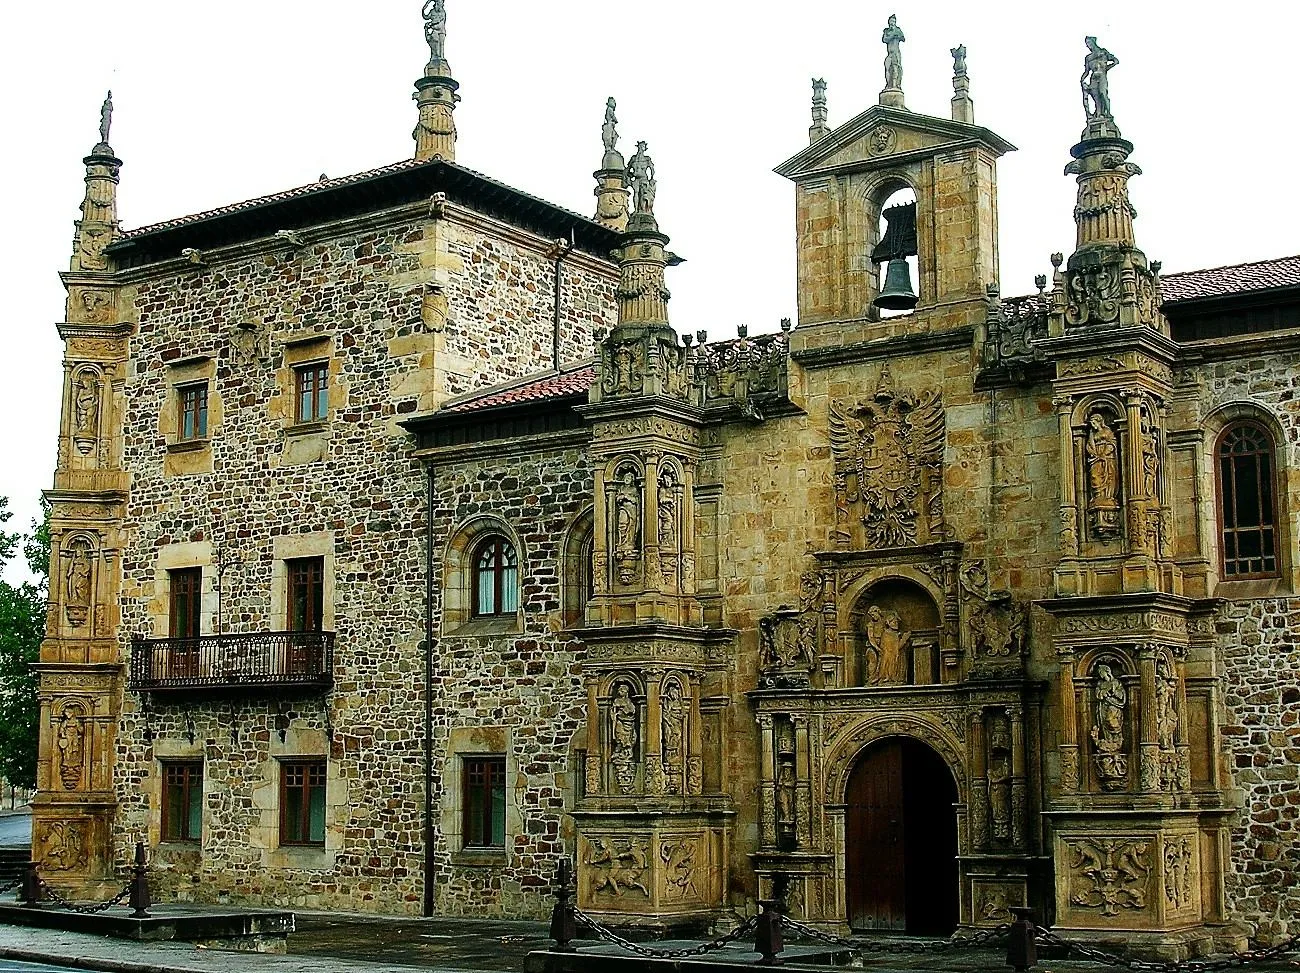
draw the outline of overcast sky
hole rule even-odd
[[[826,77],[833,127],[874,103],[883,80],[881,30],[892,11],[906,34],[904,86],[910,110],[948,118],[952,93],[950,48],[965,43],[977,120],[1020,147],[999,164],[1002,293],[1030,293],[1034,274],[1050,271],[1049,253],[1072,250],[1074,182],[1061,172],[1084,124],[1079,86],[1085,34],[1094,33],[1122,62],[1110,75],[1115,117],[1146,174],[1132,182],[1139,246],[1171,272],[1300,252],[1293,80],[1300,5],[1290,0],[1240,0],[1232,5],[1177,2],[1047,4],[930,0],[896,5],[838,0],[779,4],[713,0],[602,1],[449,0],[448,56],[460,85],[458,162],[557,203],[589,214],[605,97],[617,96],[624,149],[645,138],[658,167],[658,221],[688,263],[670,273],[674,325],[725,338],[741,321],[762,332],[794,313],[793,188],[770,170],[808,143],[810,77]],[[418,0],[227,0],[215,5],[153,0],[45,0],[6,8],[7,51],[0,63],[6,149],[0,156],[6,230],[0,237],[6,311],[0,369],[0,489],[24,525],[34,515],[39,491],[52,483],[60,395],[62,346],[54,329],[65,307],[57,271],[66,268],[83,186],[82,158],[94,143],[105,88],[114,91],[113,147],[124,161],[118,213],[128,228],[407,158],[416,114],[410,93],[427,57]]]

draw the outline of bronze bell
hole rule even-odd
[[[888,261],[885,283],[883,288],[873,302],[876,307],[885,310],[909,310],[915,308],[919,299],[913,289],[910,277],[910,269],[906,259],[896,258]]]

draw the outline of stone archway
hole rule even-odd
[[[887,737],[863,750],[849,775],[845,789],[845,870],[847,919],[854,931],[893,931],[924,935],[950,935],[958,922],[958,887],[957,784],[942,757],[922,741],[904,737]]]

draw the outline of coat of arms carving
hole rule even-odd
[[[945,436],[945,418],[941,397],[937,389],[918,395],[909,392],[897,393],[887,365],[871,399],[854,402],[832,402],[829,411],[830,439],[835,462],[836,538],[842,544],[849,544],[856,532],[851,520],[860,521],[864,546],[872,548],[892,548],[932,542],[943,539],[942,465]]]

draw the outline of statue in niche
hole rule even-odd
[[[778,770],[778,775],[776,783],[776,809],[778,825],[782,831],[792,831],[795,826],[795,792],[796,778],[794,766],[788,762],[782,762]]]
[[[1089,417],[1085,450],[1088,485],[1088,509],[1093,532],[1100,537],[1115,536],[1119,531],[1119,452],[1118,437],[1104,414],[1095,411]]]
[[[92,599],[92,579],[93,567],[91,559],[91,549],[85,541],[79,541],[70,546],[65,553],[66,562],[63,579],[65,615],[72,626],[78,628],[84,626],[89,616]]]
[[[829,409],[829,433],[836,466],[837,522],[850,503],[861,503],[861,519],[869,547],[899,547],[919,543],[918,522],[924,517],[927,539],[935,539],[935,531],[942,533],[942,496],[939,478],[945,441],[944,409],[937,390],[918,398],[910,393],[896,394],[889,368],[885,366],[873,398],[853,404],[832,403]]]
[[[1096,36],[1087,36],[1085,40],[1088,50],[1084,63],[1084,70],[1080,80],[1083,96],[1083,105],[1088,121],[1100,120],[1113,121],[1108,88],[1108,71],[1119,64],[1118,59],[1110,52],[1099,45]]]
[[[445,7],[445,0],[428,0],[424,5],[422,13],[425,23],[425,36],[431,52],[430,61],[442,61],[445,57],[445,45],[447,33],[447,17]]]
[[[85,759],[85,736],[84,713],[78,705],[69,703],[63,707],[57,727],[57,744],[56,759],[59,779],[66,790],[76,790],[82,781]]]
[[[1177,735],[1180,721],[1177,704],[1178,678],[1168,658],[1162,652],[1157,658],[1155,687],[1157,736],[1160,762],[1160,784],[1162,789],[1175,790],[1179,787],[1179,758],[1177,750]]]
[[[993,838],[1004,842],[1011,837],[1012,803],[1011,787],[1012,765],[1012,747],[1010,730],[1006,717],[995,718],[990,729],[988,756],[988,784]]]
[[[885,89],[901,89],[903,85],[903,70],[901,50],[901,43],[906,41],[903,31],[898,27],[896,15],[891,14],[888,19],[888,23],[882,34],[882,42],[887,46],[887,54],[884,62],[885,74]]]
[[[865,626],[868,646],[866,662],[866,684],[872,686],[897,685],[907,684],[908,679],[908,648],[912,635],[904,629],[900,615],[894,611],[886,611],[876,604],[868,609]]]
[[[686,706],[681,685],[678,680],[674,679],[668,682],[660,701],[661,717],[661,737],[663,765],[668,774],[668,788],[675,792],[680,790],[684,739],[686,724]]]
[[[74,434],[79,438],[93,439],[97,437],[98,429],[98,407],[100,395],[100,384],[93,375],[83,374],[75,389],[73,401],[74,411]]]
[[[658,543],[661,551],[674,552],[677,546],[676,529],[677,512],[676,479],[670,470],[660,476],[658,502]]]
[[[614,771],[615,781],[621,793],[630,794],[634,791],[636,772],[636,751],[639,733],[639,715],[637,703],[632,696],[631,687],[627,682],[618,682],[615,687],[610,705],[610,737],[612,744],[610,763]]]
[[[1149,500],[1159,501],[1160,450],[1159,434],[1148,406],[1144,404],[1140,411],[1140,436],[1142,496]]]
[[[647,151],[647,142],[638,140],[636,152],[627,164],[627,175],[634,191],[635,213],[653,216],[657,186],[654,163]]]
[[[604,122],[602,128],[602,138],[606,154],[615,152],[619,138],[617,130],[616,101],[614,97],[608,97],[606,106]]]
[[[624,473],[614,492],[614,553],[619,565],[619,581],[629,585],[635,578],[635,562],[640,552],[639,523],[640,493],[635,474],[629,470]]]
[[[1096,683],[1094,689],[1094,721],[1090,734],[1095,750],[1098,773],[1103,789],[1120,790],[1127,786],[1128,772],[1128,758],[1125,752],[1125,727],[1128,699],[1128,692],[1110,664],[1103,662],[1096,666]]]

